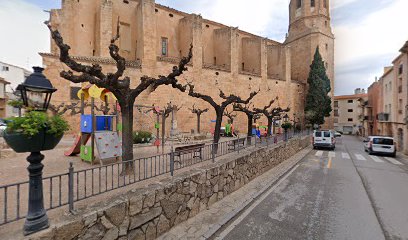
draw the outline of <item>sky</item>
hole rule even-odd
[[[377,77],[381,77],[384,67],[391,65],[393,60],[399,55],[399,50],[408,39],[408,30],[405,25],[408,21],[408,15],[406,11],[408,7],[408,0],[331,0],[332,25],[335,36],[335,95],[352,94],[355,88],[367,88]],[[30,66],[41,65],[41,58],[37,52],[49,52],[50,44],[49,32],[43,22],[48,19],[48,13],[43,11],[60,7],[61,0],[0,0],[0,17],[2,36],[0,40],[0,61],[9,63],[30,69]],[[271,39],[283,42],[288,28],[289,16],[288,10],[289,0],[193,0],[156,0],[157,3],[190,13],[202,14],[203,18],[212,20],[250,32]]]

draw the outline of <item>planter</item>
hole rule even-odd
[[[45,130],[41,130],[38,134],[30,137],[25,135],[21,133],[10,133],[4,132],[4,138],[6,142],[14,151],[18,153],[29,152],[37,152],[49,150],[54,149],[59,142],[62,138],[63,134],[56,136],[51,134],[47,134]]]

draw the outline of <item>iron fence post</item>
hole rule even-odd
[[[215,144],[213,141],[212,148],[212,161],[214,164],[215,160]]]
[[[71,161],[69,164],[68,185],[68,196],[69,210],[72,214],[74,210],[74,171],[73,164]]]

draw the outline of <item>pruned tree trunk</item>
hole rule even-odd
[[[133,109],[134,101],[120,101],[119,103],[121,108],[122,126],[122,161],[124,162],[122,170],[122,174],[126,174],[127,175],[133,172],[133,161],[134,157],[133,150]]]
[[[273,120],[273,116],[268,116],[267,119],[268,123],[267,128],[267,136],[271,136],[272,135],[272,131],[270,130],[272,130]]]
[[[223,111],[224,109],[219,108],[217,109],[216,110],[216,122],[215,126],[213,142],[214,144],[214,153],[216,154],[218,151],[218,144],[220,139],[221,127],[222,123]]]
[[[248,136],[252,136],[252,131],[253,119],[253,115],[249,114],[246,114],[248,120],[247,127],[247,134]]]

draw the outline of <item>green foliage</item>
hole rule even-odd
[[[133,144],[148,143],[151,141],[152,137],[152,133],[144,131],[137,131],[133,132]]]
[[[281,124],[281,127],[286,130],[289,129],[291,129],[293,126],[291,122],[285,122]]]
[[[18,100],[9,100],[7,104],[10,106],[14,107],[15,108],[23,108],[24,103],[22,102],[24,101]]]
[[[7,122],[7,132],[10,133],[19,132],[25,135],[29,136],[33,136],[39,133],[40,130],[46,129],[48,133],[56,136],[60,136],[69,129],[69,125],[62,117],[58,115],[49,117],[46,113],[42,112],[34,111],[30,111],[25,114],[24,117],[17,117],[9,118]]]
[[[312,125],[316,124],[320,125],[324,123],[324,118],[329,117],[332,110],[331,103],[331,99],[328,95],[331,91],[331,83],[326,73],[326,69],[324,65],[324,62],[319,52],[319,48],[317,47],[312,64],[310,67],[310,71],[308,79],[309,89],[306,99],[305,114],[306,120]]]

